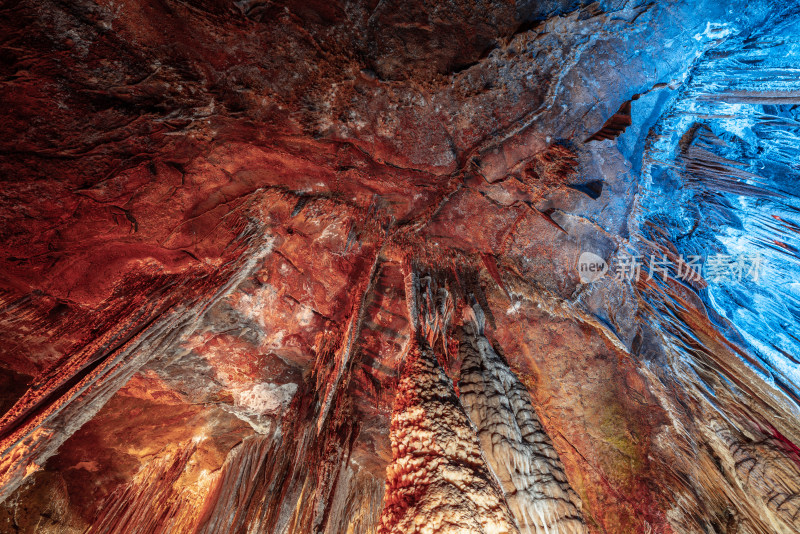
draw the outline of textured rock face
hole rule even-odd
[[[797,282],[800,227],[798,191],[800,11],[794,2],[700,0],[495,2],[178,0],[9,0],[0,12],[0,532],[281,533],[469,532],[710,533],[759,534],[800,531],[800,299]]]

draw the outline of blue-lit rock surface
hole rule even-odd
[[[13,1],[2,8],[0,62],[0,243],[0,532],[178,532],[371,533],[375,532],[686,533],[753,534],[800,531],[800,223],[800,4],[744,1],[573,2],[359,1]]]

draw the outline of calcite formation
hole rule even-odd
[[[800,4],[794,1],[636,0],[491,2],[394,0],[7,0],[0,14],[0,533],[206,533],[355,534],[432,532],[521,533],[763,534],[800,532],[800,191],[797,179],[800,148]]]
[[[503,494],[485,461],[476,435],[456,396],[451,383],[439,366],[431,348],[424,342],[414,346],[406,359],[395,402],[390,434],[393,458],[387,469],[387,479],[383,513],[378,533],[395,533],[476,532],[498,534],[515,534],[519,532],[513,521]]]
[[[532,406],[526,389],[484,335],[483,312],[478,308],[473,313],[473,320],[465,325],[460,347],[462,366],[459,386],[462,401],[477,429],[482,448],[502,487],[503,492],[521,532],[533,534],[555,532],[580,534],[587,532],[581,513],[581,501],[569,484],[559,457]]]

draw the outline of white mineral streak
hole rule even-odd
[[[253,413],[259,415],[269,414],[270,415],[279,415],[284,412],[289,405],[297,389],[297,385],[293,383],[289,383],[281,385],[270,383],[261,383],[253,386],[253,387],[238,394],[237,405],[248,410]]]
[[[581,512],[581,501],[569,484],[562,464],[531,403],[526,389],[482,333],[482,315],[478,309],[475,320],[465,326],[459,350],[463,361],[460,381],[461,401],[478,430],[479,439],[488,462],[499,480],[512,514],[522,533],[551,534],[587,533]]]
[[[401,378],[393,412],[390,432],[393,459],[387,470],[386,493],[378,534],[429,534],[438,533],[489,534],[518,533],[500,489],[486,465],[474,430],[458,401],[450,382],[438,365],[434,353],[422,338],[410,353]]]

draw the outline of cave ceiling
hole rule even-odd
[[[475,1],[455,0],[5,0],[0,12],[0,533],[561,534],[760,534],[800,532],[800,148],[800,3],[734,0]]]

